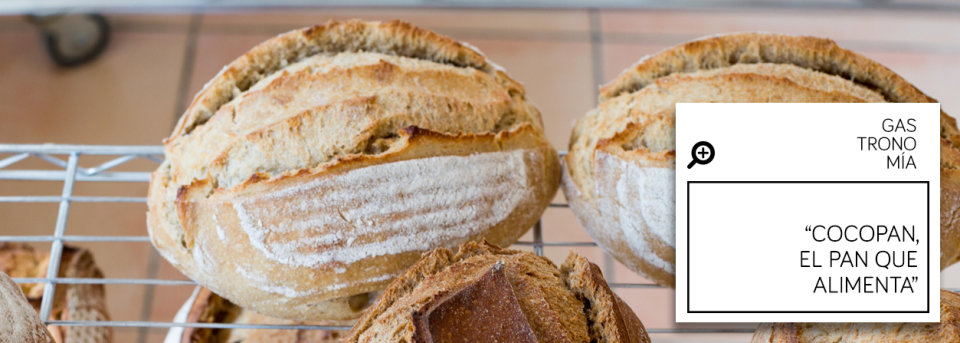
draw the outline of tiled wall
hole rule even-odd
[[[59,69],[48,60],[36,30],[19,17],[0,17],[0,143],[159,144],[191,98],[222,66],[257,43],[285,31],[337,18],[402,19],[472,43],[526,86],[530,97],[541,109],[550,141],[559,149],[565,149],[572,123],[594,105],[596,87],[645,55],[699,36],[738,31],[764,31],[823,36],[883,63],[941,101],[946,112],[960,114],[960,13],[829,10],[645,11],[629,10],[490,10],[392,9],[358,10],[340,9],[220,13],[197,15],[108,15],[114,30],[108,48],[96,62],[74,69]],[[114,319],[168,321],[190,291],[190,287],[122,286],[108,286],[110,309]],[[159,257],[148,244],[88,243],[109,278],[184,278]],[[145,231],[143,204],[77,204],[72,209],[67,230],[74,234],[144,235]],[[57,204],[0,204],[0,231],[4,234],[51,233]],[[649,328],[673,327],[672,291],[661,289],[625,289],[621,291]],[[549,209],[544,218],[545,240],[589,240],[567,209]],[[2,195],[59,194],[59,183],[1,181]],[[77,194],[143,196],[144,184],[78,185]],[[165,330],[117,329],[118,342],[160,341]],[[655,337],[666,341],[745,341],[750,335],[727,334],[681,338],[667,335]],[[640,277],[619,266],[605,269],[613,282],[645,282]],[[945,273],[943,283],[960,287],[960,266]],[[566,248],[547,248],[546,253],[557,262],[566,255]],[[580,249],[593,261],[605,260],[598,248]]]

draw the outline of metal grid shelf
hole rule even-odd
[[[0,235],[0,242],[50,242],[51,261],[45,278],[14,278],[17,283],[45,283],[40,318],[49,318],[54,292],[58,284],[152,285],[157,286],[185,286],[196,285],[194,281],[144,278],[62,278],[57,275],[64,242],[149,242],[148,236],[120,236],[66,235],[65,230],[71,202],[110,203],[124,202],[145,203],[145,197],[87,196],[73,196],[74,185],[78,182],[147,182],[152,169],[134,172],[112,171],[112,169],[131,161],[143,159],[159,163],[163,160],[163,149],[159,146],[102,146],[80,145],[20,145],[0,144],[0,180],[43,181],[63,181],[61,196],[12,196],[0,195],[0,203],[15,203],[38,202],[59,204],[53,235]],[[60,326],[97,326],[151,328],[166,328],[189,327],[243,329],[350,329],[344,326],[190,323],[176,322],[170,317],[171,321],[74,321],[46,320],[46,324]],[[577,241],[544,241],[540,221],[533,228],[532,241],[518,241],[514,246],[529,247],[538,255],[543,255],[544,247],[596,247],[595,242]],[[681,328],[646,328],[649,333],[695,334],[750,333],[753,328],[707,328],[685,327]],[[37,158],[50,164],[56,170],[18,170],[10,169],[14,164],[32,157]],[[77,165],[80,155],[101,155],[114,157],[108,161],[92,167],[84,168]],[[661,288],[653,283],[609,283],[612,289]],[[567,204],[555,203],[549,206],[555,208],[567,208]]]

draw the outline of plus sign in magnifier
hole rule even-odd
[[[701,164],[705,165],[711,162],[714,158],[715,152],[714,148],[712,144],[706,141],[700,141],[694,145],[692,149],[692,160],[687,166],[688,169],[690,169],[696,164]]]

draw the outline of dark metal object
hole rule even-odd
[[[91,61],[101,54],[105,48],[109,39],[110,27],[105,17],[99,14],[55,14],[57,15],[36,16],[32,15],[28,17],[31,22],[40,28],[48,54],[56,64],[65,67],[71,67],[81,65]]]

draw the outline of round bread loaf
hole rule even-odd
[[[151,241],[163,256],[189,277],[236,304],[269,316],[300,320],[355,319],[371,298],[367,293],[381,289],[426,252],[437,247],[451,247],[482,237],[502,247],[513,243],[536,222],[554,194],[561,178],[556,151],[547,143],[538,110],[526,100],[524,88],[472,47],[405,23],[345,21],[293,31],[268,40],[229,64],[200,91],[165,142],[166,161],[151,175],[148,222]]]
[[[0,320],[0,342],[48,343],[56,343],[37,314],[27,301],[20,287],[5,273],[0,270]]]
[[[940,298],[940,323],[772,323],[761,324],[755,332],[751,343],[826,343],[841,342],[858,343],[875,342],[898,343],[925,343],[929,342],[948,343],[960,343],[960,294],[941,289]]]
[[[576,123],[564,162],[563,189],[571,207],[589,234],[608,252],[628,267],[661,285],[673,287],[675,252],[675,104],[697,102],[935,102],[892,71],[873,61],[837,46],[833,41],[819,38],[770,34],[743,33],[711,37],[687,43],[644,58],[601,89],[599,105]],[[957,169],[960,164],[960,140],[955,120],[941,111],[941,269],[960,260],[960,177]]]
[[[344,342],[409,342],[418,343],[441,342],[650,342],[641,322],[627,305],[607,286],[598,267],[572,251],[563,266],[559,269],[547,259],[528,252],[501,249],[486,242],[469,242],[460,247],[456,255],[445,249],[438,249],[427,254],[386,289],[375,305],[369,309],[353,328]]]

